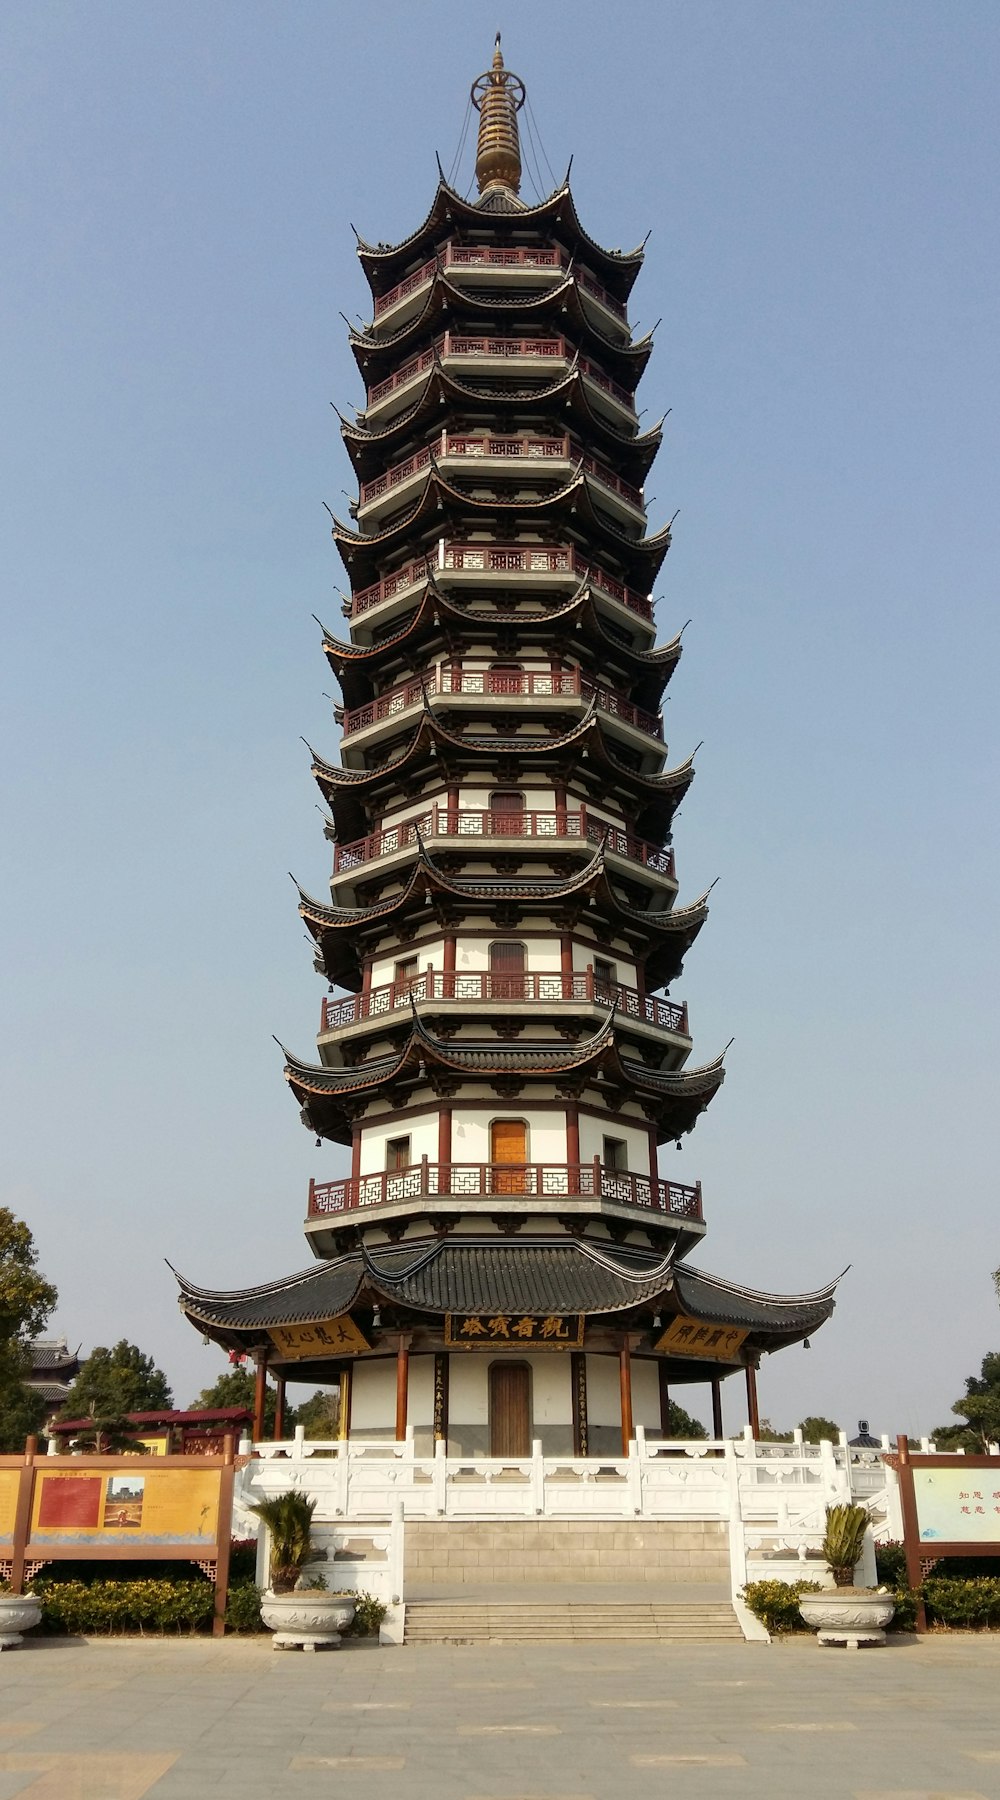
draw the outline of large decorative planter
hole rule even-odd
[[[21,1595],[2,1593],[0,1597],[0,1651],[18,1646],[22,1641],[21,1634],[39,1624],[41,1619],[41,1603],[32,1593]]]
[[[851,1649],[864,1645],[885,1645],[885,1629],[894,1615],[894,1600],[891,1594],[878,1590],[851,1588],[834,1588],[799,1596],[799,1611],[804,1622],[817,1630],[817,1641],[822,1646],[843,1644]]]
[[[261,1597],[261,1616],[264,1624],[274,1632],[272,1649],[300,1648],[311,1651],[321,1648],[339,1648],[341,1634],[352,1621],[355,1613],[355,1602],[351,1598],[326,1593],[321,1589],[298,1589],[285,1593],[264,1592]]]

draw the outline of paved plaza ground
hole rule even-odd
[[[808,1796],[810,1800],[1000,1800],[1000,1636],[905,1639],[881,1651],[820,1651],[810,1639],[767,1645],[428,1646],[392,1649],[357,1641],[332,1654],[273,1653],[268,1640],[95,1642],[42,1640],[0,1656],[0,1800],[23,1794],[34,1800],[288,1800],[356,1796],[375,1800],[622,1800],[622,1796]]]

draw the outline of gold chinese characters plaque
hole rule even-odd
[[[747,1329],[702,1322],[680,1313],[672,1319],[654,1347],[657,1351],[679,1356],[687,1356],[728,1362],[735,1360],[748,1333]]]
[[[445,1322],[445,1345],[466,1348],[484,1346],[505,1348],[578,1349],[583,1345],[585,1315],[523,1315],[515,1313],[487,1315],[449,1314]]]
[[[362,1333],[348,1314],[323,1321],[269,1327],[269,1335],[284,1359],[295,1360],[332,1355],[356,1355],[368,1350],[370,1346]]]

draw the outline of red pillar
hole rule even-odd
[[[284,1437],[285,1425],[285,1375],[278,1373],[275,1378],[276,1390],[276,1401],[274,1427],[272,1435],[274,1441],[279,1441]]]
[[[443,969],[441,999],[454,998],[457,951],[456,933],[452,930],[445,933],[443,943]]]
[[[450,1192],[450,1174],[444,1173],[451,1168],[452,1156],[452,1126],[453,1110],[450,1103],[440,1106],[438,1117],[438,1193]]]
[[[572,1102],[567,1105],[566,1112],[566,1159],[568,1167],[572,1169],[579,1167],[580,1159],[579,1107],[577,1102]]]
[[[255,1442],[264,1440],[264,1419],[266,1396],[267,1351],[257,1352],[256,1363],[253,1422],[253,1438]]]
[[[760,1435],[760,1425],[756,1381],[756,1372],[752,1365],[746,1364],[746,1380],[748,1411],[748,1420],[751,1426],[754,1440],[758,1440]]]
[[[633,1433],[630,1342],[626,1333],[622,1339],[620,1354],[621,1423],[622,1435],[622,1454],[627,1456]]]
[[[410,1335],[402,1332],[399,1338],[397,1352],[396,1412],[395,1425],[396,1442],[401,1442],[406,1436],[408,1401],[408,1368]]]

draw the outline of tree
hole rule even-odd
[[[671,1399],[669,1403],[668,1416],[668,1438],[679,1440],[689,1439],[704,1440],[708,1435],[705,1427]]]
[[[123,1339],[111,1348],[97,1346],[84,1362],[62,1408],[61,1416],[69,1419],[92,1415],[104,1419],[118,1419],[131,1412],[150,1412],[173,1407],[173,1396],[166,1377],[153,1360],[136,1346]]]
[[[30,1368],[29,1342],[43,1331],[57,1300],[57,1290],[37,1270],[37,1252],[30,1228],[6,1207],[0,1207],[0,1453],[9,1454],[22,1450],[27,1436],[39,1431],[48,1410],[45,1399],[25,1384]]]
[[[809,1415],[800,1422],[799,1428],[802,1432],[804,1442],[813,1445],[819,1444],[823,1440],[827,1440],[835,1444],[839,1441],[840,1427],[833,1421],[820,1415]]]
[[[339,1393],[317,1389],[297,1410],[295,1424],[304,1429],[306,1437],[310,1439],[333,1439],[337,1436],[339,1421]]]
[[[937,1428],[932,1435],[941,1447],[947,1449],[963,1448],[976,1453],[983,1453],[989,1443],[1000,1441],[1000,1353],[989,1353],[983,1358],[980,1375],[967,1377],[965,1395],[954,1403],[952,1411],[966,1422],[962,1424],[949,1424]]]
[[[232,1407],[243,1407],[253,1412],[255,1396],[255,1375],[249,1369],[234,1367],[219,1376],[213,1384],[200,1392],[192,1403],[192,1407],[210,1409]],[[276,1391],[269,1385],[265,1393],[264,1432],[265,1439],[273,1437],[276,1414]],[[286,1411],[286,1428],[292,1429],[292,1423]]]

